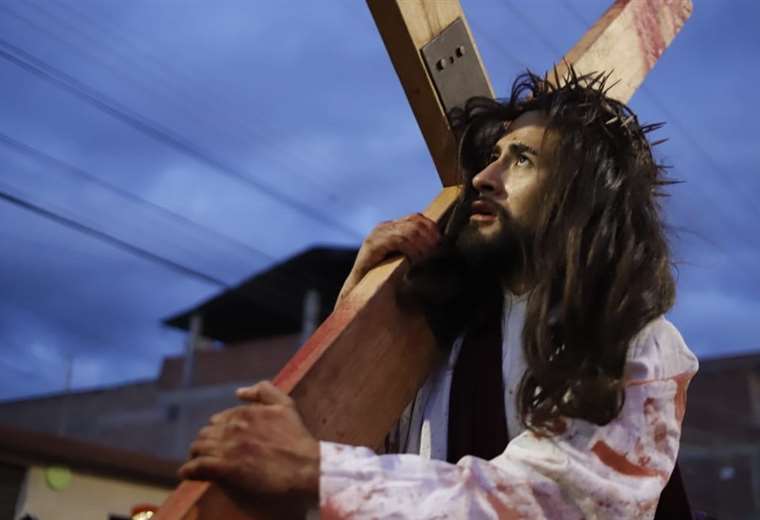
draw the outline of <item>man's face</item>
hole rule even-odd
[[[517,248],[526,246],[535,229],[540,197],[549,168],[547,159],[552,139],[544,139],[546,128],[546,116],[539,111],[525,112],[509,124],[507,133],[498,140],[492,152],[490,163],[472,178],[472,182],[476,195],[471,208],[469,220],[457,242],[461,250],[466,254],[476,258],[479,263],[485,260],[502,264],[515,256]]]

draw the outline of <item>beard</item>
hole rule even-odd
[[[531,236],[527,229],[514,220],[505,208],[499,208],[496,217],[497,221],[487,226],[497,228],[485,230],[479,225],[468,220],[461,229],[454,242],[454,247],[464,260],[471,271],[490,278],[496,276],[504,280],[508,280],[521,275],[526,267]]]
[[[442,246],[437,253],[420,263],[411,266],[399,287],[397,295],[401,304],[424,309],[428,321],[440,347],[447,352],[455,338],[469,328],[479,326],[500,314],[504,300],[503,285],[523,274],[534,235],[513,219],[505,209],[499,207],[496,221],[484,227],[469,221],[471,205],[466,202],[456,207],[448,222]]]

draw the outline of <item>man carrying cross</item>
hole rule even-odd
[[[676,329],[662,315],[673,305],[675,288],[658,199],[665,181],[645,135],[657,126],[642,126],[627,106],[606,96],[603,75],[577,77],[572,71],[558,86],[529,74],[519,77],[507,102],[472,98],[458,120],[463,190],[443,232],[421,215],[380,225],[364,243],[341,296],[348,294],[363,275],[391,252],[401,252],[414,262],[398,290],[402,304],[422,307],[445,357],[405,412],[389,444],[405,454],[378,455],[370,449],[317,441],[303,424],[292,400],[267,382],[242,390],[238,396],[251,404],[218,414],[200,433],[181,475],[185,478],[214,480],[251,493],[318,499],[325,518],[652,518],[675,465],[688,384],[698,365]]]

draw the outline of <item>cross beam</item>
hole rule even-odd
[[[275,384],[294,397],[307,426],[317,438],[357,445],[378,446],[429,373],[438,357],[433,338],[422,316],[400,311],[393,296],[396,283],[408,267],[405,260],[398,258],[386,262],[371,271],[315,332],[275,378]],[[470,34],[459,0],[368,0],[368,4],[424,137],[444,188],[423,214],[438,222],[442,221],[458,195],[456,141],[446,117],[446,111],[422,56],[421,50],[458,19]],[[617,0],[555,67],[561,77],[569,62],[580,73],[612,71],[612,81],[618,81],[609,94],[626,103],[691,13],[691,0]],[[217,486],[207,482],[184,481],[167,500],[154,518],[158,520],[209,520],[217,518],[232,520],[275,518],[282,514],[257,504],[237,504]],[[482,69],[479,55],[473,43],[477,64]]]

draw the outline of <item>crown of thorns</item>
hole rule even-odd
[[[527,96],[512,101],[518,109],[539,98],[547,96],[558,102],[550,102],[549,110],[550,116],[566,105],[558,101],[576,99],[574,106],[587,109],[582,112],[583,124],[600,124],[608,134],[616,130],[624,132],[628,138],[655,146],[668,140],[662,139],[649,143],[646,135],[661,128],[665,123],[640,124],[637,117],[626,104],[611,97],[610,92],[621,80],[611,81],[614,71],[579,74],[573,66],[564,61],[563,74],[556,66],[542,77],[530,72],[526,73],[530,83]]]

